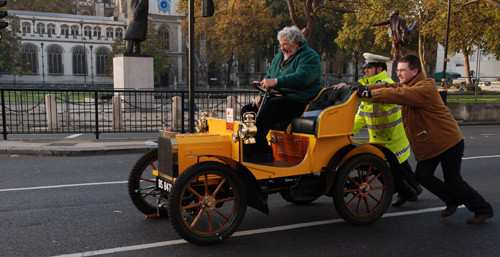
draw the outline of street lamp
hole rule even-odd
[[[449,61],[447,55],[448,50],[449,32],[450,17],[451,5],[451,0],[448,0],[447,22],[446,27],[446,31],[445,48],[444,52],[443,71],[443,76],[440,89],[439,92],[443,101],[446,106],[447,103],[447,92],[446,83],[447,77],[446,73],[447,63]]]
[[[43,42],[39,44],[41,44],[41,52],[42,66],[41,64],[42,70],[42,77],[43,87],[45,87],[45,80],[44,63],[44,44]]]
[[[83,67],[84,79],[84,88],[86,88],[86,83],[87,67],[87,56],[86,51],[87,53],[85,44],[86,40],[84,36],[83,38],[83,46],[84,50],[83,63],[81,63],[85,66]]]
[[[94,83],[93,72],[93,45],[90,45],[90,52],[91,68],[91,79],[92,87]]]

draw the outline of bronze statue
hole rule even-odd
[[[389,30],[389,37],[392,37],[393,57],[396,62],[400,57],[400,52],[405,45],[411,40],[411,36],[413,32],[417,29],[419,24],[419,20],[414,21],[407,28],[405,19],[399,16],[399,12],[397,9],[393,9],[390,19],[383,21],[375,23],[372,26],[390,25]]]
[[[147,28],[148,20],[149,4],[149,0],[127,0],[127,14],[128,24],[127,28],[125,32],[126,48],[124,55],[140,55],[140,43],[146,39]]]

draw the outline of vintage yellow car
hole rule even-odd
[[[278,193],[287,201],[294,204],[308,204],[323,195],[331,197],[338,214],[348,222],[357,225],[369,224],[379,219],[390,205],[394,189],[394,175],[391,169],[399,165],[395,156],[382,145],[356,141],[351,138],[354,119],[358,103],[358,97],[355,91],[345,88],[340,89],[324,88],[307,107],[302,117],[295,118],[288,124],[277,124],[267,136],[273,149],[274,162],[251,163],[243,160],[243,145],[252,143],[256,130],[254,113],[245,114],[242,122],[232,122],[232,120],[215,118],[205,114],[196,122],[200,132],[184,134],[161,131],[158,140],[158,149],[148,153],[139,160],[131,171],[129,179],[129,194],[135,206],[147,215],[168,217],[176,231],[187,241],[201,245],[216,243],[228,238],[237,229],[245,214],[247,205],[265,213],[269,212],[267,198],[269,194]]]

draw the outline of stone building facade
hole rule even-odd
[[[21,22],[18,34],[21,38],[21,50],[23,57],[30,65],[30,73],[22,76],[16,76],[4,73],[0,74],[0,87],[59,88],[112,88],[114,79],[105,74],[105,64],[111,51],[111,47],[115,40],[123,37],[127,24],[124,6],[127,0],[75,0],[75,7],[76,15],[70,14],[49,13],[9,10],[9,14],[17,16]],[[156,30],[166,42],[165,50],[168,54],[168,73],[155,77],[155,86],[171,88],[184,87],[186,83],[187,73],[186,36],[181,30],[180,25],[185,16],[177,14],[176,7],[179,0],[150,0],[149,18],[156,26]]]

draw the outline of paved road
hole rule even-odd
[[[407,203],[401,208],[390,208],[388,214],[376,223],[368,226],[353,226],[342,221],[334,209],[331,198],[323,197],[308,206],[295,206],[287,203],[276,195],[270,196],[270,215],[265,215],[249,208],[238,232],[222,244],[216,246],[200,247],[189,244],[180,239],[166,219],[146,220],[140,212],[133,207],[127,195],[126,181],[129,170],[141,154],[129,154],[100,156],[54,157],[0,155],[0,256],[55,256],[68,254],[72,256],[97,255],[116,256],[328,256],[498,256],[500,249],[498,234],[500,226],[500,189],[498,185],[500,181],[500,127],[462,127],[466,142],[466,150],[463,163],[463,177],[489,200],[498,214],[484,225],[469,225],[464,221],[472,215],[464,208],[460,208],[454,216],[444,219],[439,216],[444,204],[425,190],[417,203]]]

